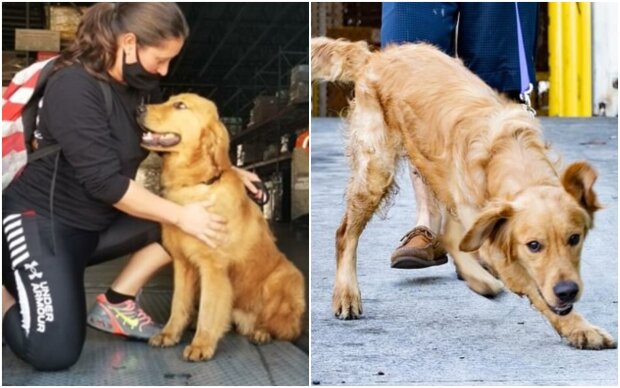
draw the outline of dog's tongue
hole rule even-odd
[[[167,147],[172,146],[178,144],[180,140],[178,135],[172,133],[168,133],[162,134],[151,132],[145,132],[142,137],[142,144],[149,146],[160,146]]]
[[[158,140],[161,145],[164,146],[172,146],[178,144],[180,139],[178,135],[170,133],[166,133],[168,134],[161,135]]]

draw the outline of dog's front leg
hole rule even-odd
[[[231,322],[233,298],[233,291],[226,266],[222,265],[220,260],[209,258],[199,258],[195,260],[201,261],[200,272],[200,281],[201,287],[200,302],[196,332],[191,344],[184,349],[184,358],[189,361],[209,360],[215,352],[219,339],[228,331]]]
[[[566,338],[569,344],[575,348],[596,350],[616,347],[616,342],[611,335],[603,329],[591,324],[573,309],[571,312],[565,315],[558,315],[552,311],[543,298],[525,270],[516,264],[509,264],[505,265],[499,265],[495,268],[499,271],[500,276],[508,288],[520,295],[526,295],[534,307],[540,311],[550,322],[554,328],[562,337]]]
[[[493,297],[500,293],[503,289],[503,283],[495,278],[492,274],[485,270],[476,258],[473,253],[464,252],[459,249],[459,244],[463,237],[464,233],[464,229],[460,223],[450,215],[446,215],[444,227],[444,232],[441,237],[444,246],[453,259],[457,272],[467,283],[470,289],[479,294],[486,297]]]
[[[185,258],[177,257],[173,260],[174,274],[174,287],[170,317],[167,323],[161,332],[150,339],[149,344],[153,346],[162,347],[167,347],[172,346],[178,343],[194,312],[195,299],[198,274],[196,269]]]
[[[574,347],[580,349],[588,349],[595,350],[611,348],[616,348],[616,342],[610,334],[603,329],[590,323],[578,313],[574,309],[566,315],[562,316],[555,314],[548,306],[536,289],[528,291],[527,295],[531,302],[551,323],[555,329],[562,337],[566,338],[569,344]]]

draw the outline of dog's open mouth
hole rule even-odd
[[[144,128],[141,145],[149,147],[171,147],[177,145],[181,140],[181,135],[171,132],[158,133],[150,131]]]
[[[547,302],[543,295],[541,291],[537,287],[537,290],[540,296],[545,302],[550,309],[557,315],[563,316],[568,314],[572,311],[573,307],[573,303],[568,303],[562,304],[555,306],[553,306]]]
[[[563,316],[568,314],[572,311],[573,307],[573,304],[563,304],[565,305],[555,306],[550,306],[549,304],[550,309],[557,315]]]

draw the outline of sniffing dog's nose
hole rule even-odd
[[[571,281],[562,281],[555,285],[553,289],[555,294],[561,302],[568,303],[573,301],[577,295],[579,291],[579,287],[575,282]]]
[[[143,104],[141,104],[137,107],[136,112],[137,116],[141,116],[145,114],[147,109],[146,110],[146,106]]]

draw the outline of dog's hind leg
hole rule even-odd
[[[331,308],[338,319],[357,319],[362,313],[361,294],[358,285],[356,268],[358,240],[367,223],[388,194],[393,184],[397,151],[394,145],[394,139],[390,139],[380,110],[370,111],[365,108],[364,112],[354,111],[351,116],[348,152],[352,170],[346,194],[346,212],[336,234],[336,246],[337,268]]]
[[[467,283],[472,290],[481,295],[487,297],[492,297],[500,293],[503,289],[503,283],[496,278],[483,268],[475,256],[471,253],[460,251],[459,246],[461,240],[465,233],[460,223],[451,216],[447,215],[444,227],[444,232],[441,238],[443,245],[453,259],[458,273]]]

